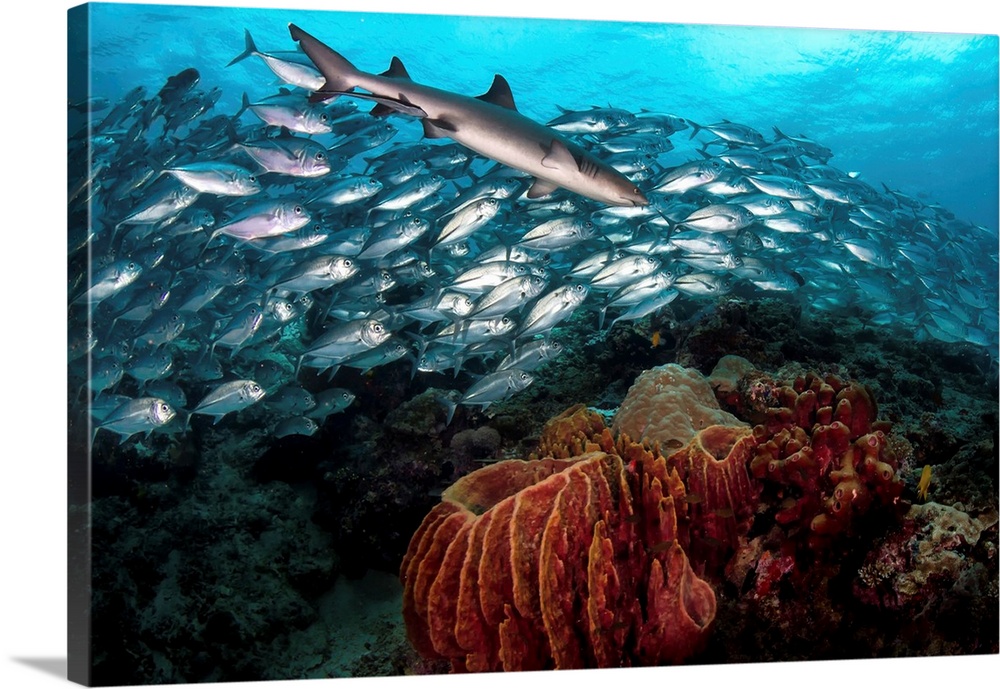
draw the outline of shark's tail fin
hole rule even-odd
[[[326,100],[336,95],[351,91],[357,84],[357,78],[361,73],[348,60],[317,39],[293,24],[289,24],[289,29],[292,39],[298,42],[301,48],[320,71],[326,80],[323,87],[310,96],[312,102]]]

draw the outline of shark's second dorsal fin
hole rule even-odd
[[[391,60],[389,68],[379,76],[397,78],[403,78],[411,81],[411,79],[401,60],[398,57],[394,56]]]
[[[517,110],[508,82],[502,75],[496,74],[493,82],[489,90],[484,94],[477,97],[477,99],[499,106],[513,110]]]

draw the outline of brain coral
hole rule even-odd
[[[682,661],[701,647],[715,614],[716,602],[712,588],[695,574],[679,541],[677,509],[684,506],[684,488],[676,472],[668,469],[664,459],[633,443],[612,452],[594,451],[568,459],[508,460],[476,470],[451,486],[414,535],[399,572],[404,585],[404,618],[411,643],[424,657],[449,659],[456,670],[527,670],[662,664]]]
[[[712,425],[737,426],[748,426],[731,414],[720,408],[712,389],[705,377],[696,370],[685,368],[676,364],[665,364],[645,371],[635,380],[613,420],[612,429],[615,433],[626,433],[630,438],[658,445],[664,453],[676,450],[688,443],[697,432]]]

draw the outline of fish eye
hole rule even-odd
[[[326,155],[322,152],[317,152],[315,156],[316,160],[318,160],[322,161],[326,159]]]
[[[350,259],[345,259],[343,264],[344,264],[345,267],[350,267],[354,264],[353,263]]]
[[[303,208],[301,206],[297,205],[296,205],[293,210],[296,214],[300,214],[303,212]]]
[[[376,331],[375,332],[379,333],[383,331],[383,326],[382,328],[381,324],[377,324],[372,328]]]
[[[257,180],[255,175],[249,175],[248,179],[252,182],[256,182]]]

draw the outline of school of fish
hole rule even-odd
[[[479,100],[413,84],[398,58],[383,76],[352,71],[356,81],[333,84],[325,45],[292,26],[307,50],[260,51],[246,30],[245,49],[228,67],[248,70],[255,84],[236,113],[215,112],[221,89],[203,87],[197,68],[186,69],[159,85],[140,84],[115,103],[99,96],[69,106],[81,125],[69,140],[69,367],[72,398],[91,409],[93,429],[126,438],[153,431],[185,432],[195,414],[218,421],[251,405],[267,405],[274,436],[311,435],[356,398],[336,382],[341,366],[365,371],[400,360],[409,360],[413,372],[473,373],[479,379],[444,403],[452,414],[457,404],[486,407],[532,385],[535,369],[561,355],[558,326],[577,315],[602,330],[655,313],[676,300],[713,300],[727,294],[795,293],[805,309],[828,312],[861,307],[875,327],[898,327],[916,337],[984,349],[995,366],[998,346],[996,230],[962,221],[945,208],[863,180],[830,164],[833,152],[819,142],[773,128],[773,137],[736,122],[697,123],[666,112],[598,107],[559,111],[544,127],[517,114],[510,89],[501,76]],[[429,114],[435,98],[468,109],[465,122]],[[490,128],[525,145],[509,154]],[[370,114],[358,106],[374,100]]]

